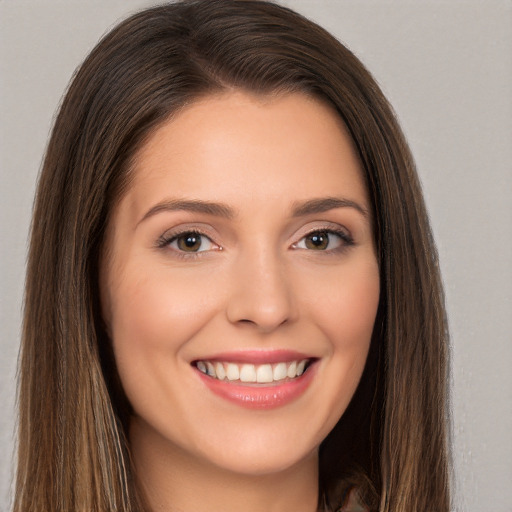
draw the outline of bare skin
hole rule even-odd
[[[108,327],[122,384],[135,413],[131,423],[130,438],[137,473],[153,510],[189,512],[315,512],[318,499],[318,447],[343,414],[359,382],[367,356],[379,298],[379,278],[367,194],[357,156],[341,121],[327,105],[300,94],[258,98],[241,92],[230,92],[200,100],[157,129],[137,156],[133,183],[113,213],[101,275],[103,316]]]
[[[153,512],[201,512],[205,510],[219,511],[281,512],[294,510],[308,512],[317,511],[317,501],[318,459],[316,451],[304,460],[282,472],[258,475],[247,475],[226,471],[221,468],[205,463],[204,459],[191,459],[187,454],[176,448],[172,449],[160,439],[149,438],[145,424],[139,427],[139,419],[134,419],[131,428],[131,439],[137,469]],[[160,446],[167,449],[165,456],[160,450]]]

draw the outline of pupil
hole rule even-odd
[[[308,237],[306,245],[313,249],[325,249],[327,246],[329,241],[328,234],[324,232],[325,233],[319,233],[313,234]]]
[[[201,245],[201,241],[200,236],[193,234],[189,234],[184,236],[178,240],[178,245],[180,249],[187,251],[191,251],[198,250]]]

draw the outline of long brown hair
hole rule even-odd
[[[372,205],[381,283],[381,297],[370,351],[362,380],[348,409],[320,448],[320,503],[324,510],[335,510],[353,485],[369,508],[383,512],[449,511],[447,439],[447,331],[437,257],[412,157],[392,110],[373,78],[353,54],[323,29],[285,7],[258,0],[191,0],[157,7],[140,12],[120,24],[96,46],[74,77],[56,119],[40,177],[34,211],[28,267],[19,390],[19,451],[14,512],[69,511],[140,511],[144,509],[132,467],[126,430],[130,409],[119,383],[110,345],[102,323],[98,301],[98,262],[110,211],[129,183],[133,156],[156,127],[196,98],[218,91],[236,88],[259,94],[302,92],[328,101],[346,124],[360,157]]]

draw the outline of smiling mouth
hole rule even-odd
[[[217,380],[236,383],[247,383],[266,384],[281,383],[295,379],[303,375],[308,369],[313,361],[311,358],[285,362],[258,364],[243,363],[239,364],[231,362],[200,360],[194,362],[193,365],[203,374]]]

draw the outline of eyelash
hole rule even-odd
[[[341,252],[354,245],[354,240],[347,231],[341,229],[325,228],[315,228],[301,237],[301,239],[296,243],[292,245],[293,248],[307,250],[316,252],[312,249],[297,247],[299,243],[300,243],[313,235],[320,235],[327,234],[329,239],[331,235],[334,235],[340,239],[340,245],[332,249],[317,250],[317,252],[321,252],[329,254],[335,254]],[[327,242],[330,243],[330,240]]]
[[[333,254],[341,252],[354,245],[354,239],[345,231],[340,229],[326,228],[317,228],[303,235],[298,242],[294,243],[291,247],[297,250],[304,250],[329,254]],[[340,245],[332,249],[321,249],[317,251],[313,249],[298,247],[298,244],[315,234],[321,235],[323,234],[334,235],[340,239]],[[196,236],[202,239],[206,238],[211,244],[216,245],[222,250],[207,234],[195,229],[188,229],[180,232],[169,235],[162,235],[158,240],[156,246],[160,249],[168,248],[172,243],[177,241],[186,235],[191,236]],[[177,256],[183,258],[190,258],[199,257],[200,253],[205,252],[209,250],[197,251],[185,251],[178,249],[173,249]]]
[[[209,236],[202,232],[198,230],[194,229],[187,229],[180,232],[174,233],[170,235],[162,235],[157,242],[157,248],[167,248],[174,242],[185,236],[185,235],[198,237],[202,239],[207,239],[211,244],[216,245]],[[196,257],[202,252],[208,252],[206,251],[189,251],[191,252],[175,249],[174,251],[178,257],[187,258]]]

